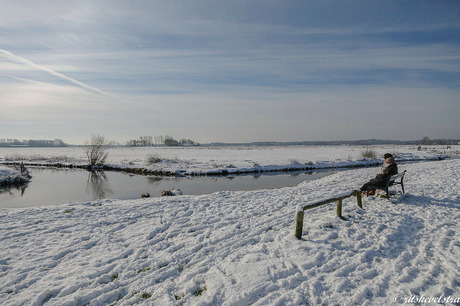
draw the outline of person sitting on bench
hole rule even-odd
[[[385,187],[387,177],[397,174],[398,174],[398,168],[396,163],[393,157],[389,157],[385,159],[385,163],[387,166],[382,172],[381,174],[377,174],[377,176],[373,179],[366,183],[360,188],[361,192],[366,191],[367,193],[367,187],[371,185],[372,186],[378,186]],[[371,195],[375,194],[375,189],[373,189],[369,191],[370,196]]]
[[[387,162],[386,164],[386,159],[390,157],[394,158],[394,156],[390,153],[385,153],[383,157],[384,157],[384,162],[381,168],[381,173],[383,173],[383,172],[388,166]]]

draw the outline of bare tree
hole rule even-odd
[[[432,145],[433,143],[430,139],[429,137],[425,136],[420,142],[421,145]]]
[[[93,166],[97,165],[102,166],[105,162],[108,156],[108,151],[107,153],[108,148],[111,144],[110,142],[106,141],[104,136],[96,135],[92,135],[90,142],[85,145],[85,152],[88,159],[89,165]]]

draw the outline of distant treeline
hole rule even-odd
[[[216,142],[208,144],[214,146],[233,146],[237,145],[246,146],[274,146],[297,145],[312,145],[310,146],[319,145],[332,145],[330,146],[337,145],[456,145],[460,144],[460,139],[455,140],[453,139],[434,139],[432,140],[427,137],[422,138],[424,139],[418,140],[403,141],[395,140],[369,139],[367,140],[348,140],[326,141],[309,141],[287,142],[262,142],[240,143],[226,143]]]
[[[142,136],[137,139],[130,140],[126,142],[126,146],[196,146],[200,144],[190,139],[181,139],[177,140],[167,134],[166,136]]]
[[[15,147],[19,146],[28,147],[66,147],[69,145],[65,143],[60,139],[48,140],[28,140],[8,139],[0,139],[0,147]]]
[[[300,141],[286,142],[272,141],[260,142],[238,143],[229,143],[217,142],[202,144],[206,146],[285,146],[292,145],[317,146],[321,145],[325,146],[344,145],[410,145],[426,146],[433,145],[460,145],[460,139],[431,139],[425,136],[423,139],[417,140],[402,141],[398,140],[369,139],[365,140],[347,140],[325,141]],[[181,139],[177,140],[167,134],[166,136],[142,136],[137,139],[130,140],[125,143],[126,146],[199,146],[200,144],[190,139]],[[16,147],[20,146],[27,147],[65,147],[70,146],[60,139],[48,140],[23,140],[4,138],[0,140],[0,147]]]

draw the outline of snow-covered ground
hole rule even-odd
[[[460,151],[460,146],[452,146],[451,150],[443,146],[432,147],[419,151],[416,146],[345,146],[250,146],[212,147],[208,146],[196,147],[138,147],[134,148],[124,147],[110,148],[107,163],[116,168],[143,168],[148,170],[181,174],[201,174],[238,173],[264,171],[292,170],[296,169],[303,170],[307,168],[317,169],[335,167],[365,166],[370,164],[383,163],[383,155],[388,152],[394,154],[399,161],[437,159],[438,156]],[[83,147],[67,147],[65,148],[0,148],[0,163],[10,161],[40,164],[47,164],[60,163],[66,165],[84,165],[88,163]],[[362,154],[367,149],[371,149],[377,154],[377,158],[373,160],[363,159]]]
[[[428,299],[450,305],[460,303],[460,226],[460,159],[399,165],[400,171],[408,170],[405,181],[406,195],[398,194],[390,201],[377,197],[364,198],[363,209],[357,207],[355,198],[344,199],[343,214],[347,221],[336,217],[334,203],[305,212],[303,239],[295,239],[294,232],[296,207],[301,203],[306,203],[356,189],[376,174],[377,168],[365,168],[339,172],[315,181],[307,181],[295,187],[243,192],[222,192],[199,196],[182,196],[133,200],[106,200],[22,209],[0,209],[0,305],[240,305],[396,305],[403,302],[423,304]],[[358,159],[359,149],[344,147],[328,154],[327,147],[318,149],[318,157],[291,150],[284,156],[279,151],[254,154],[251,150],[220,157],[218,148],[213,151],[212,160],[217,164],[228,163],[243,168],[245,164],[279,165],[292,158],[299,163]],[[159,156],[188,161],[211,163],[207,149],[192,157],[164,149]],[[141,164],[150,151],[140,154],[135,150]],[[136,157],[123,155],[126,162],[136,163]],[[112,154],[114,164],[122,160]],[[381,156],[389,149],[382,147]]]
[[[24,184],[30,181],[30,176],[26,173],[21,173],[21,171],[6,167],[4,167],[0,165],[0,188],[3,187],[5,188],[16,185]]]

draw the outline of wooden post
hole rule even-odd
[[[338,199],[337,206],[337,216],[341,218],[342,216],[342,201],[343,201],[341,198],[339,201]]]
[[[296,219],[296,223],[295,236],[300,240],[302,236],[303,226],[304,211],[312,209],[333,202],[337,202],[337,216],[342,219],[347,220],[342,217],[342,209],[343,199],[356,195],[357,195],[356,191],[352,191],[350,192],[338,195],[336,197],[324,199],[324,200],[307,203],[303,208],[298,208],[302,210],[297,211]],[[361,197],[358,197],[358,205],[360,205],[360,201]]]
[[[297,214],[296,225],[295,236],[299,239],[301,239],[302,235],[303,227],[303,223],[304,211],[302,210],[303,211],[298,211]]]
[[[357,202],[358,205],[361,209],[362,207],[362,195],[360,191],[359,190],[356,194]]]

